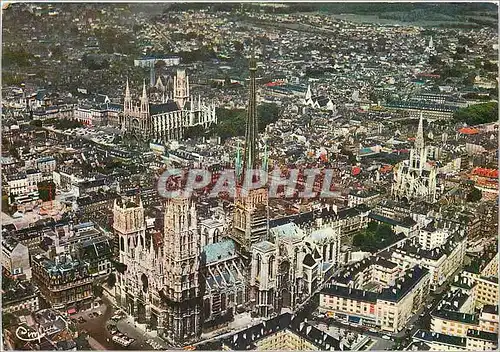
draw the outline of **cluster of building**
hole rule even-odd
[[[202,349],[332,350],[365,349],[375,338],[397,336],[408,349],[455,350],[492,350],[498,346],[498,248],[492,244],[497,238],[498,173],[492,167],[498,162],[498,122],[463,128],[450,122],[455,111],[491,99],[491,71],[483,64],[493,60],[493,36],[489,30],[437,29],[432,37],[420,27],[357,24],[319,14],[243,13],[237,9],[233,13],[204,11],[168,11],[151,21],[138,15],[138,43],[174,54],[214,52],[213,60],[184,65],[179,55],[135,56],[134,69],[150,75],[148,82],[117,75],[104,95],[78,87],[78,98],[29,85],[6,89],[2,156],[3,206],[2,242],[3,310],[14,317],[4,332],[6,346],[13,349],[75,349],[76,334],[67,316],[88,308],[99,294],[105,294],[118,308],[174,347],[192,345]],[[290,171],[320,168],[332,170],[329,199],[271,198],[267,185],[247,190],[243,180],[254,169]],[[226,169],[237,169],[234,195],[212,199],[201,189],[195,196],[164,200],[157,191],[163,170],[170,167],[209,169],[214,183]],[[245,137],[185,139],[188,132],[209,130],[219,122],[215,108],[246,109]],[[476,59],[484,60],[472,88],[455,77],[446,81],[433,72],[436,56],[451,66],[456,61],[472,69]],[[105,18],[114,21],[121,16],[100,9],[100,21],[95,20],[91,5],[84,5],[86,21],[70,22],[82,33],[102,28]],[[319,327],[316,311],[344,328],[373,333],[346,340]],[[32,17],[62,19],[72,12],[52,6],[25,5]],[[280,109],[278,119],[261,128],[258,112],[264,102]],[[373,236],[372,228],[382,229],[384,236],[377,248],[364,249],[355,238]],[[97,38],[86,38],[84,55],[96,52]],[[253,46],[259,57],[251,54],[248,78],[242,63]],[[36,341],[26,341],[15,332],[44,335]],[[428,313],[429,323],[414,323]],[[322,181],[315,180],[313,189],[321,189]],[[469,47],[461,42],[474,36]],[[222,88],[207,83],[223,81]],[[41,300],[52,308],[41,310]],[[295,23],[299,31],[285,30]],[[199,341],[211,335],[210,343]],[[70,60],[82,57],[73,52]],[[51,58],[42,56],[43,65]]]
[[[431,313],[430,330],[421,329],[415,332],[411,346],[420,349],[422,345],[434,350],[483,351],[496,349],[498,345],[498,325],[499,321],[498,308],[498,253],[495,247],[489,249],[483,256],[475,258],[464,270],[461,274],[455,277],[450,289]]]

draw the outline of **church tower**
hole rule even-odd
[[[420,115],[417,133],[415,140],[414,148],[410,152],[410,168],[416,170],[421,170],[425,167],[427,159],[427,148],[425,147],[423,127],[423,115],[421,111]]]
[[[132,98],[130,93],[129,82],[128,77],[127,79],[125,92],[124,103],[124,107],[123,109],[125,114],[130,114],[132,111]]]
[[[140,99],[140,129],[143,135],[143,139],[145,140],[149,137],[151,124],[150,123],[149,99],[147,94],[147,90],[145,80],[144,80],[143,84],[142,95]]]
[[[145,242],[145,233],[146,229],[144,217],[144,210],[142,202],[139,196],[133,197],[125,197],[115,200],[113,208],[113,230],[115,239],[114,243],[115,257],[118,262],[125,264],[139,259],[142,254],[142,248]],[[137,293],[132,286],[127,285],[127,277],[134,274],[126,270],[123,272],[117,270],[117,278],[115,288],[115,297],[118,305],[122,307],[131,315],[137,315],[137,310],[138,304],[137,297]]]
[[[394,181],[392,185],[391,192],[396,199],[416,200],[421,200],[433,203],[436,201],[437,189],[437,171],[436,167],[427,163],[427,155],[428,149],[425,145],[423,127],[423,115],[421,111],[414,147],[410,151],[409,159],[397,164],[394,168]]]
[[[165,277],[162,300],[166,307],[162,321],[158,328],[160,334],[172,341],[178,343],[184,343],[197,338],[201,335],[202,318],[201,313],[201,308],[203,293],[203,278],[200,272],[200,236],[197,226],[197,216],[195,206],[188,198],[176,198],[167,200],[165,205],[163,250],[164,256]]]
[[[248,258],[253,244],[267,239],[268,235],[268,224],[267,220],[268,214],[268,191],[266,186],[255,189],[246,189],[245,179],[252,177],[253,170],[261,170],[261,163],[259,159],[258,146],[258,123],[256,113],[256,75],[257,65],[253,53],[249,63],[250,77],[249,98],[246,123],[246,129],[244,155],[242,166],[241,175],[237,180],[235,200],[235,209],[233,221],[233,230],[232,237],[238,245],[240,252],[244,257]]]
[[[182,109],[183,109],[190,96],[189,89],[189,78],[185,70],[178,69],[174,78],[174,90],[173,94],[174,96],[174,100],[178,105]]]

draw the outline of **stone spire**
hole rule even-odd
[[[310,98],[311,100],[312,95],[311,88],[309,84],[307,90],[305,97],[305,99],[307,102]]]
[[[415,140],[415,148],[420,150],[424,148],[424,142],[423,123],[423,113],[421,110],[419,121],[417,133]]]
[[[129,83],[129,81],[127,77],[126,85],[124,101],[124,112],[130,112],[132,109],[132,100],[130,92]]]
[[[126,83],[125,98],[129,98],[131,97],[129,85],[129,80],[128,77]]]
[[[142,96],[140,102],[141,103],[140,108],[140,112],[142,117],[148,117],[149,115],[149,102],[147,94],[147,90],[145,80],[143,82],[143,87]]]
[[[147,100],[147,92],[145,80],[143,80],[143,88],[142,95],[141,99],[142,101]]]
[[[256,74],[257,66],[253,46],[252,49],[252,54],[249,63],[250,78],[249,97],[246,122],[245,147],[245,151],[243,163],[243,169],[246,170],[256,169],[258,166],[258,150],[257,146],[258,136],[258,126],[256,112]]]
[[[242,165],[241,154],[240,143],[238,140],[237,144],[236,155],[235,165],[236,175],[237,179],[239,179],[241,175],[241,171]]]

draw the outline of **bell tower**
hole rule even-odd
[[[125,92],[124,103],[124,113],[128,115],[129,114],[132,112],[132,98],[130,93],[129,82],[128,77],[127,79]]]
[[[163,251],[164,255],[165,279],[163,290],[163,303],[167,308],[159,328],[159,333],[164,335],[168,339],[177,343],[182,343],[194,340],[200,336],[202,324],[201,308],[203,293],[203,278],[200,272],[200,257],[201,253],[200,242],[201,238],[197,226],[197,216],[194,203],[188,198],[177,198],[168,200],[165,204],[164,227],[164,243]]]
[[[189,99],[190,94],[189,89],[189,77],[184,69],[178,69],[174,78],[174,101],[178,104],[181,109],[183,109],[186,103]]]
[[[122,197],[114,201],[113,212],[113,230],[115,239],[114,242],[115,247],[114,250],[115,257],[118,262],[123,264],[132,262],[140,256],[142,251],[142,247],[145,242],[145,237],[146,227],[144,217],[144,210],[142,202],[138,195],[133,197]],[[118,305],[124,308],[130,315],[135,315],[137,310],[137,293],[134,288],[127,284],[130,275],[134,275],[129,270],[125,269],[122,273],[118,269],[116,273],[117,277],[115,288],[115,297]]]

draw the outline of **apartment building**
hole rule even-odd
[[[93,278],[89,272],[87,264],[68,255],[61,255],[52,260],[37,254],[33,259],[33,278],[40,290],[41,295],[56,309],[68,309],[92,299],[92,286]]]
[[[32,276],[30,262],[29,252],[28,248],[20,242],[16,240],[12,237],[7,237],[2,240],[2,265],[10,277],[17,278],[22,278],[28,280],[30,280]]]
[[[422,330],[417,330],[412,338],[414,342],[423,342],[423,349],[435,351],[491,351],[496,349],[498,344],[498,334],[490,333],[482,331],[472,330],[468,330],[465,337],[455,336],[433,332]]]
[[[407,271],[404,275],[396,280],[392,286],[375,291],[350,287],[340,282],[327,285],[320,293],[320,311],[340,320],[362,325],[378,327],[384,331],[395,332],[402,330],[413,313],[420,308],[429,292],[430,276],[428,269],[419,266],[415,266]]]
[[[479,318],[479,330],[494,333],[498,333],[499,329],[499,320],[498,307],[498,303],[494,305],[484,305],[482,308],[481,314]]]
[[[466,247],[466,237],[462,234],[456,233],[449,237],[444,245],[430,250],[422,249],[420,243],[415,240],[402,243],[385,253],[391,261],[398,263],[401,268],[405,269],[417,265],[421,265],[427,268],[431,274],[431,289],[435,290],[447,280],[458,268],[462,266],[465,255]]]
[[[348,349],[343,342],[311,325],[299,318],[293,316],[289,313],[285,313],[238,332],[229,337],[222,339],[222,346],[217,346],[216,349],[229,350],[334,350],[343,350]],[[212,345],[211,349],[215,349]]]

